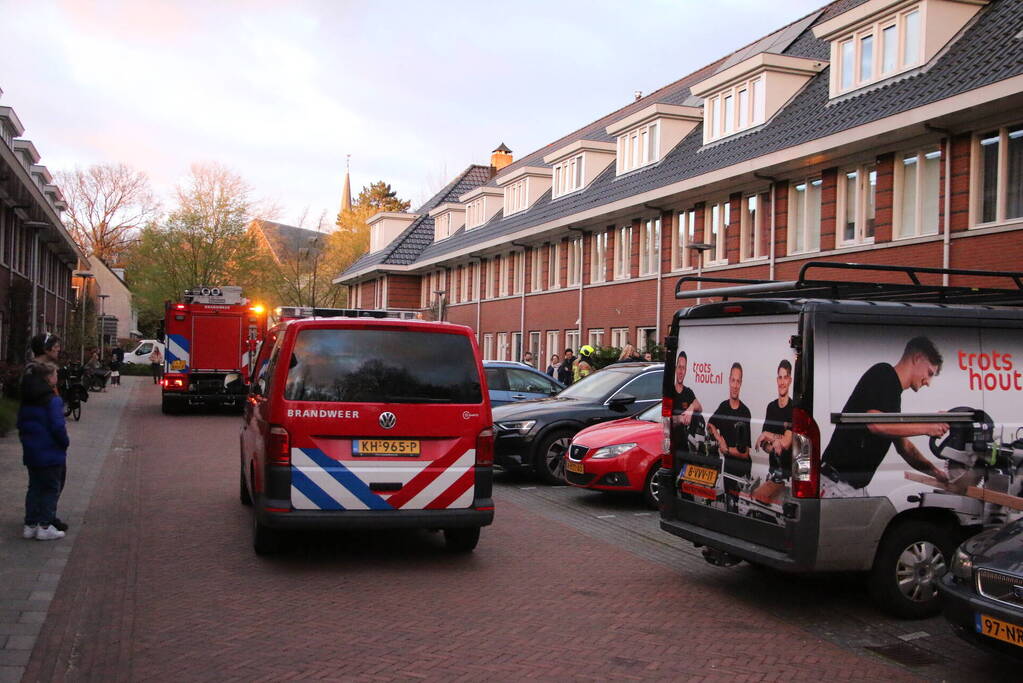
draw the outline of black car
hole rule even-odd
[[[1023,519],[983,532],[965,541],[953,555],[949,571],[937,584],[942,597],[943,613],[959,636],[977,645],[1023,660]]]
[[[551,398],[532,400],[496,407],[492,410],[495,427],[495,462],[507,469],[532,468],[544,481],[554,484],[564,482],[564,455],[574,435],[583,428],[594,424],[637,414],[661,400],[663,363],[616,363],[601,370],[572,385]]]

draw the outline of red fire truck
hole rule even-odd
[[[186,291],[182,301],[165,303],[164,340],[166,349],[162,393],[162,409],[165,414],[177,413],[189,406],[243,406],[250,378],[250,357],[267,330],[267,317],[265,308],[243,297],[241,286],[201,287]]]

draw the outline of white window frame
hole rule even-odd
[[[616,328],[611,328],[610,333],[610,346],[622,349],[629,341],[629,327],[618,327]]]
[[[646,350],[645,340],[648,335],[653,339],[655,344],[659,343],[656,336],[656,327],[652,326],[641,326],[636,328],[636,341],[635,343],[636,353],[641,356]]]
[[[558,354],[560,360],[563,349],[560,348],[559,343],[560,332],[557,330],[548,330],[546,333],[546,355],[542,364],[544,369],[546,369],[546,364],[552,355]]]
[[[552,171],[553,178],[552,191],[552,198],[558,198],[582,189],[585,177],[585,155],[579,154],[564,160],[554,165]]]
[[[726,199],[715,200],[705,203],[704,212],[704,243],[711,245],[711,249],[703,252],[704,267],[722,265],[727,264],[727,230],[731,222],[731,202]]]
[[[819,252],[820,248],[821,220],[821,201],[822,179],[817,176],[790,182],[788,208],[787,251],[788,255]],[[816,224],[812,225],[805,220],[808,214],[807,210],[811,205],[809,198],[811,193],[809,187],[818,187],[817,194],[818,199]],[[794,207],[799,196],[797,187],[801,185],[807,186],[799,200],[803,202],[802,215],[804,225],[794,226]],[[802,246],[797,251],[795,237],[797,230],[802,233]],[[817,246],[812,248],[808,246],[813,236],[816,235]]]
[[[513,294],[521,294],[524,292],[525,278],[525,253],[523,249],[512,253],[512,266]]]
[[[544,280],[543,277],[543,260],[542,249],[539,247],[531,247],[530,260],[531,264],[530,283],[530,291],[537,292],[543,291]]]
[[[548,245],[548,289],[553,290],[560,288],[560,243],[554,242]]]
[[[659,122],[655,120],[627,131],[618,137],[617,142],[616,169],[616,175],[621,175],[660,161],[660,127]]]
[[[765,216],[761,192],[744,195],[741,201],[740,226],[740,261],[747,262],[758,261],[768,258],[768,249],[764,249]],[[752,217],[750,214],[750,207],[751,199],[755,204]],[[765,253],[761,253],[762,248]]]
[[[580,333],[578,329],[565,329],[565,348],[571,348],[575,354],[578,354],[579,348]]]
[[[498,257],[500,259],[498,271],[498,279],[499,277],[498,288],[499,296],[503,297],[509,295],[509,281],[510,263],[509,263],[511,254],[504,254]]]
[[[567,286],[576,286],[580,284],[582,280],[583,260],[583,240],[582,235],[569,240],[567,246]]]
[[[522,341],[523,343],[523,336],[521,331],[516,331],[511,333],[510,338],[510,356],[509,360],[521,362],[524,355]]]
[[[693,207],[677,213],[673,238],[672,270],[686,270],[694,267],[692,253],[691,244],[699,241],[696,219],[697,210]]]
[[[483,358],[486,360],[494,360],[493,354],[494,348],[493,346],[494,338],[493,334],[488,333],[483,335]]]
[[[503,361],[508,360],[509,345],[508,347],[508,333],[502,332],[497,334],[497,355],[496,360],[501,360]]]
[[[704,143],[724,138],[763,124],[766,116],[765,85],[766,74],[761,73],[749,79],[742,81],[707,98],[705,107],[708,113],[704,128]]]
[[[599,283],[606,282],[607,270],[606,265],[608,233],[606,230],[600,230],[592,234],[590,283]]]
[[[470,279],[471,264],[466,264],[461,267],[459,292],[460,296],[460,301],[467,302],[471,300]]]
[[[1019,135],[1023,135],[1023,124],[1016,123],[998,127],[990,127],[974,136],[971,158],[970,219],[970,227],[980,227],[999,224],[1011,220],[1019,220],[1020,217],[1008,217],[1009,171],[1009,148],[1010,129],[1018,129],[1012,132],[1013,139],[1017,139]],[[981,153],[982,140],[988,132],[998,132],[998,146],[995,217],[989,221],[983,221],[983,159]]]
[[[588,330],[587,339],[588,339],[587,343],[595,348],[598,347],[603,346],[604,328],[592,328]]]
[[[615,228],[614,255],[614,263],[613,274],[614,280],[625,280],[631,278],[631,258],[632,224]]]
[[[838,170],[836,213],[836,231],[837,245],[843,247],[873,244],[875,239],[873,234],[868,234],[869,224],[867,218],[868,208],[872,203],[874,210],[874,227],[876,231],[876,188],[877,168],[875,163],[871,162]],[[851,215],[854,228],[852,238],[846,237],[846,228]],[[854,183],[854,206],[849,207],[849,183]],[[870,174],[874,174],[874,185],[864,181],[869,178]],[[849,178],[852,174],[856,178]]]
[[[484,290],[486,300],[495,298],[495,286],[496,264],[496,257],[492,257],[485,260],[486,266],[484,274],[486,282]]]
[[[645,219],[641,224],[641,231],[639,275],[643,276],[655,274],[659,271],[661,238],[661,218]]]
[[[507,216],[524,211],[529,207],[529,178],[526,177],[511,184],[505,187],[504,194],[504,215]]]
[[[832,59],[835,71],[834,92],[838,94],[854,91],[873,83],[880,81],[922,65],[925,41],[923,21],[923,10],[920,3],[888,15],[866,26],[842,35],[833,42]],[[884,30],[895,26],[896,34],[895,48],[897,53],[895,63],[889,71],[885,70],[886,47],[884,43]],[[917,43],[914,54],[907,54],[907,28],[908,16],[916,12],[917,30]],[[872,37],[872,57],[869,73],[862,74],[863,40]],[[851,81],[847,82],[844,77],[847,61],[852,58]],[[851,44],[851,55],[843,48]]]
[[[938,179],[935,189],[935,201],[934,230],[926,232],[922,229],[925,201],[926,182],[922,170],[927,161],[936,159],[940,165],[944,163],[944,152],[939,145],[920,150],[897,153],[895,157],[894,168],[892,222],[892,239],[897,240],[939,234],[942,212],[940,204],[942,188],[941,174],[943,167],[939,167]],[[903,234],[904,224],[904,202],[906,186],[906,159],[915,157],[916,170],[914,184],[914,223],[912,233]]]

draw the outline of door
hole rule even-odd
[[[560,391],[560,387],[544,375],[517,368],[507,368],[507,374],[509,395],[511,400],[516,401],[548,397]]]
[[[506,369],[501,367],[487,367],[485,371],[488,388],[492,406],[503,405],[513,401],[508,384]]]

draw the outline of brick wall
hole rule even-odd
[[[387,296],[388,300],[386,306],[390,308],[415,309],[420,308],[420,277],[411,275],[387,275]]]
[[[837,204],[838,182],[838,171],[835,167],[823,170],[821,176],[822,181],[821,194],[821,208],[820,212],[821,226],[820,249],[823,251],[835,249],[837,244]]]
[[[894,193],[894,154],[886,154],[877,157],[876,167],[877,175],[877,184],[875,190],[875,243],[888,242],[892,240],[893,231]]]

